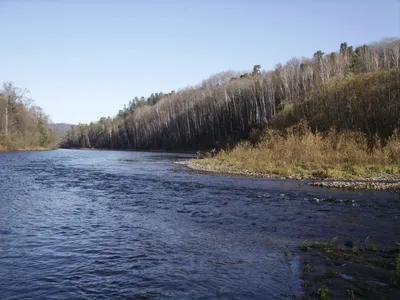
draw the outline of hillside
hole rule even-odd
[[[222,151],[215,156],[210,152],[205,159],[188,162],[188,166],[198,170],[268,177],[328,179],[373,179],[396,180],[400,179],[400,137],[398,129],[400,125],[400,68],[390,69],[338,78],[320,86],[308,94],[303,101],[287,106],[274,116],[269,126],[262,131],[254,131],[249,142],[242,142],[230,151]],[[400,184],[391,184],[384,187],[400,188]],[[371,186],[371,188],[380,188],[384,186]]]
[[[372,103],[375,107],[365,106],[362,101],[354,102],[350,110],[346,110],[346,115],[336,116],[348,103],[346,87],[337,85],[334,89],[336,96],[328,96],[325,87],[335,84],[337,79],[384,70],[397,69],[400,64],[400,39],[390,39],[377,43],[354,48],[342,42],[338,52],[325,54],[320,50],[315,52],[312,58],[292,59],[283,65],[279,64],[273,71],[262,71],[261,66],[256,65],[251,72],[239,75],[234,72],[225,72],[214,75],[197,86],[184,89],[177,92],[151,94],[149,98],[135,98],[113,118],[101,118],[98,122],[88,125],[82,124],[74,127],[67,134],[62,147],[71,148],[145,149],[211,149],[232,148],[238,141],[250,139],[254,133],[271,124],[275,116],[296,104],[303,103],[311,94],[326,100],[304,112],[304,117],[324,115],[322,110],[331,111],[328,118],[314,118],[310,124],[314,127],[325,130],[332,127],[355,129],[369,135],[369,139],[376,134],[385,140],[397,125],[393,117],[384,115],[388,112],[394,112],[391,108],[383,111],[384,106],[379,104],[395,103],[397,99],[389,89]],[[375,91],[364,90],[367,79],[357,82],[357,78],[352,84],[357,87],[358,94],[379,92],[380,87]],[[382,112],[380,118],[386,121],[377,127],[378,121],[364,109]],[[344,95],[343,102],[335,102],[338,94]],[[360,121],[359,117],[363,112],[370,116]],[[297,109],[294,117],[302,119]],[[365,125],[366,121],[373,121],[372,125]]]

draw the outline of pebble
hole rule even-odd
[[[359,190],[363,189],[376,190],[381,190],[400,191],[400,182],[398,178],[382,178],[376,177],[369,180],[361,181],[316,181],[308,183],[308,185],[315,186],[333,188],[345,188]],[[214,172],[218,172],[228,174],[240,175],[269,178],[267,177],[275,177],[267,174],[258,173],[247,170],[241,171],[228,168],[223,168],[222,171],[220,166],[205,165],[197,163],[196,164],[196,160],[190,160],[186,161],[175,162],[178,164],[184,165],[192,169],[200,171]],[[290,176],[291,179],[304,179],[302,178],[297,178],[293,176]]]
[[[360,189],[381,190],[385,190],[400,191],[400,182],[375,181],[319,181],[315,182],[312,182],[308,185],[315,186],[325,187],[332,188],[339,188]],[[354,200],[351,201],[354,202]]]

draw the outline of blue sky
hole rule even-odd
[[[213,74],[231,69],[239,71],[250,70],[254,64],[261,64],[263,69],[271,69],[279,62],[283,63],[293,57],[311,56],[319,48],[325,52],[336,51],[342,41],[355,46],[376,41],[386,37],[400,37],[400,2],[396,0],[318,0],[206,0],[202,1],[176,0],[116,0],[112,1],[100,0],[0,0],[0,24],[2,31],[0,42],[0,82],[13,81],[16,85],[30,90],[30,95],[51,117],[54,122],[83,123],[97,120],[102,116],[112,116],[135,96],[148,96],[153,92],[168,92],[199,83]]]

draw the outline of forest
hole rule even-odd
[[[0,151],[27,150],[39,150],[53,148],[57,147],[57,138],[49,126],[49,118],[40,107],[34,105],[33,100],[28,97],[28,91],[18,87],[12,82],[4,82],[0,90]]]
[[[342,42],[337,52],[325,53],[318,49],[311,58],[293,58],[284,64],[277,64],[274,70],[267,71],[261,70],[261,65],[255,65],[251,71],[241,74],[231,71],[218,73],[205,80],[199,85],[167,93],[155,93],[146,98],[134,98],[113,118],[102,117],[98,122],[73,126],[66,135],[60,147],[66,148],[131,149],[163,149],[188,150],[232,148],[238,141],[252,139],[259,131],[267,126],[287,127],[295,124],[303,119],[307,119],[313,130],[327,131],[334,127],[338,130],[352,130],[364,133],[372,147],[377,135],[383,140],[388,138],[396,128],[400,128],[400,70],[400,39],[390,38],[376,43],[354,47]]]

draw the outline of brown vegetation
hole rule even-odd
[[[314,133],[304,123],[299,126],[292,127],[284,132],[271,129],[265,131],[256,145],[246,142],[241,143],[231,151],[221,151],[216,157],[197,160],[193,162],[207,171],[207,166],[211,166],[210,170],[216,169],[220,172],[235,173],[235,170],[248,172],[249,175],[288,177],[291,178],[358,179],[375,178],[379,179],[400,178],[400,136],[396,130],[385,145],[377,141],[375,147],[371,150],[368,145],[366,135],[358,132],[339,132],[332,130],[326,133]]]

